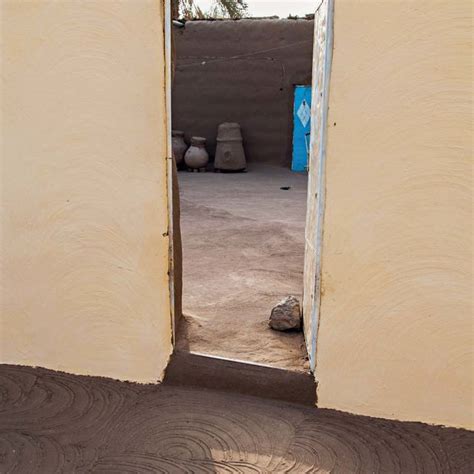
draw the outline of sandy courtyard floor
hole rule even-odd
[[[183,312],[186,320],[181,329],[177,348],[295,370],[304,370],[306,355],[302,333],[282,333],[271,330],[267,325],[271,309],[280,299],[292,294],[301,299],[303,282],[304,236],[307,176],[279,167],[256,165],[250,167],[248,173],[228,174],[179,172],[181,206],[181,225],[183,245]],[[279,189],[290,186],[288,190]]]

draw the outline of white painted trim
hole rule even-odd
[[[329,89],[333,47],[334,25],[334,0],[328,0],[327,32],[326,41],[325,67],[322,92],[323,92],[323,105],[321,126],[320,133],[320,143],[319,154],[317,158],[318,179],[316,189],[317,194],[316,201],[317,216],[316,221],[316,239],[314,248],[316,252],[315,295],[311,316],[311,324],[313,328],[310,360],[312,373],[316,371],[316,361],[317,339],[320,316],[321,292],[321,277],[322,255],[324,215],[325,207],[325,196],[326,192],[325,185],[326,151],[327,131],[327,125],[329,98]]]

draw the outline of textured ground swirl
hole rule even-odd
[[[165,386],[143,386],[104,379],[68,375],[42,369],[2,365],[0,369],[0,472],[50,473],[59,472],[260,473],[283,472],[304,473],[311,472],[469,473],[474,471],[474,432],[361,417],[239,395],[195,389]]]

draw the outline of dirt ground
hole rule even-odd
[[[260,164],[251,166],[247,173],[229,174],[180,172],[181,221],[183,246],[183,312],[185,320],[180,329],[177,348],[293,370],[303,370],[307,367],[304,341],[301,333],[281,333],[268,328],[268,320],[272,307],[285,296],[292,294],[301,299],[303,283],[304,238],[307,176],[281,167]],[[280,187],[291,187],[287,191]]]
[[[473,454],[474,432],[410,423],[381,420],[235,394],[202,389],[159,385],[141,385],[94,377],[75,376],[36,368],[0,365],[0,472],[5,473],[183,473],[344,473],[472,473],[474,468]]]

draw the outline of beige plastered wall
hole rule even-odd
[[[141,382],[153,382],[160,379],[171,352],[171,326],[168,272],[167,156],[163,4],[157,0],[117,1],[34,1],[2,0],[1,5],[2,102],[1,107],[1,307],[0,362],[38,366],[80,374],[105,376]]]
[[[472,211],[472,88],[471,1],[406,1],[384,2],[335,0],[334,45],[330,89],[326,169],[326,199],[322,256],[320,323],[317,344],[318,405],[373,416],[473,428]]]

